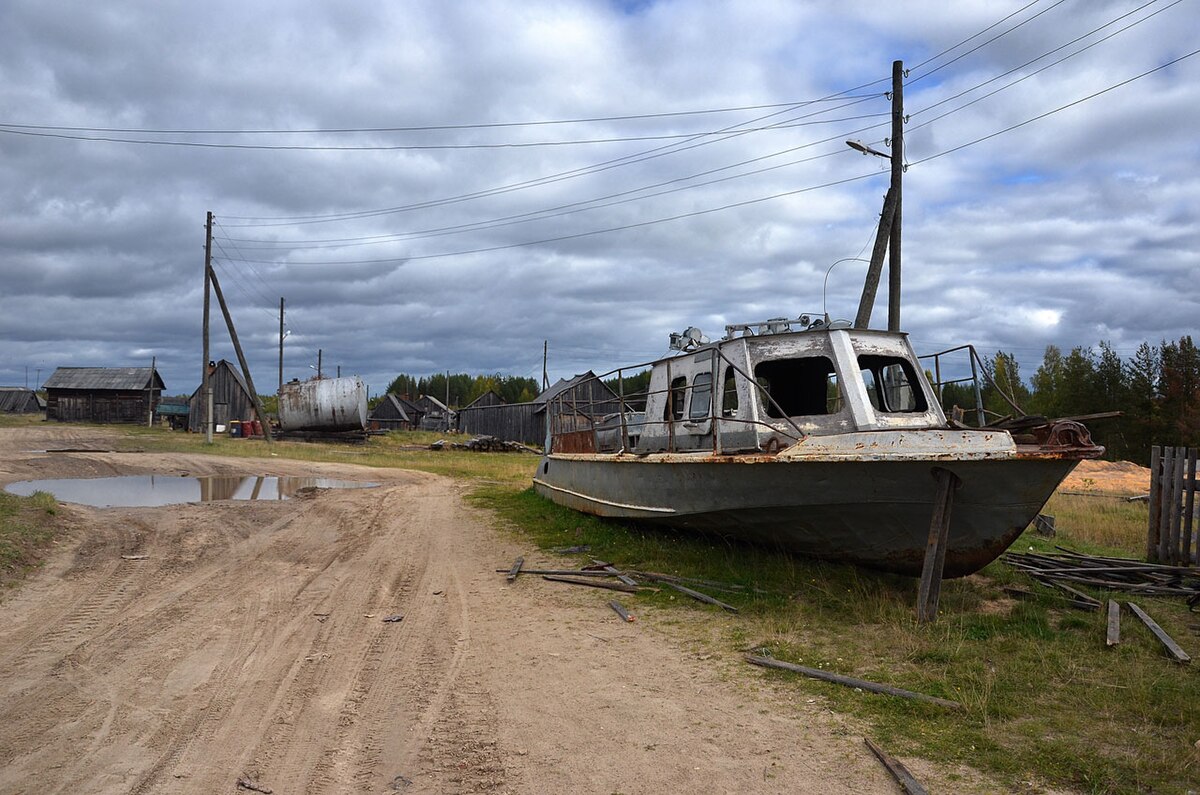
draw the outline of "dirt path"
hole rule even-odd
[[[0,430],[0,480],[135,473],[317,475],[382,482],[376,489],[326,491],[284,502],[224,502],[141,509],[64,508],[73,530],[42,571],[0,602],[0,793],[234,793],[242,775],[277,793],[456,792],[753,792],[888,793],[898,791],[860,744],[862,735],[797,688],[774,683],[730,656],[701,654],[682,639],[727,620],[707,612],[648,614],[632,626],[618,622],[601,595],[525,578],[510,587],[494,570],[525,550],[461,500],[461,487],[444,478],[397,470],[181,455],[94,453],[42,454],[23,450],[107,445],[95,432],[51,427]],[[935,785],[948,773],[915,759],[909,767]]]

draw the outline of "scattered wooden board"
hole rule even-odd
[[[883,750],[868,738],[863,737],[865,744],[879,760],[905,792],[909,795],[928,795],[926,790],[903,764]]]
[[[1147,614],[1137,605],[1132,602],[1126,602],[1127,606],[1158,639],[1164,646],[1170,655],[1180,664],[1189,664],[1191,659],[1173,639]]]
[[[795,672],[824,681],[862,689],[877,693],[896,696],[934,704],[951,709],[962,709],[961,704],[945,699],[864,680],[798,665],[756,655],[746,655],[746,661],[752,664]]]

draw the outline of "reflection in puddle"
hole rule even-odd
[[[102,507],[149,507],[200,501],[231,500],[284,500],[295,496],[304,489],[321,488],[371,488],[378,483],[346,481],[323,478],[278,476],[228,476],[176,477],[160,475],[142,475],[88,479],[52,479],[14,482],[5,487],[5,491],[26,497],[37,491],[49,492],[59,501]]]

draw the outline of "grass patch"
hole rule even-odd
[[[41,562],[43,552],[53,539],[59,526],[54,517],[57,511],[57,503],[49,493],[37,492],[26,498],[0,491],[0,586],[8,586],[20,579]]]

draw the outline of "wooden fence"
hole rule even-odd
[[[1196,508],[1197,458],[1198,450],[1194,448],[1153,446],[1152,450],[1148,529],[1147,561],[1178,565],[1191,565],[1200,561],[1200,527],[1194,527]]]

